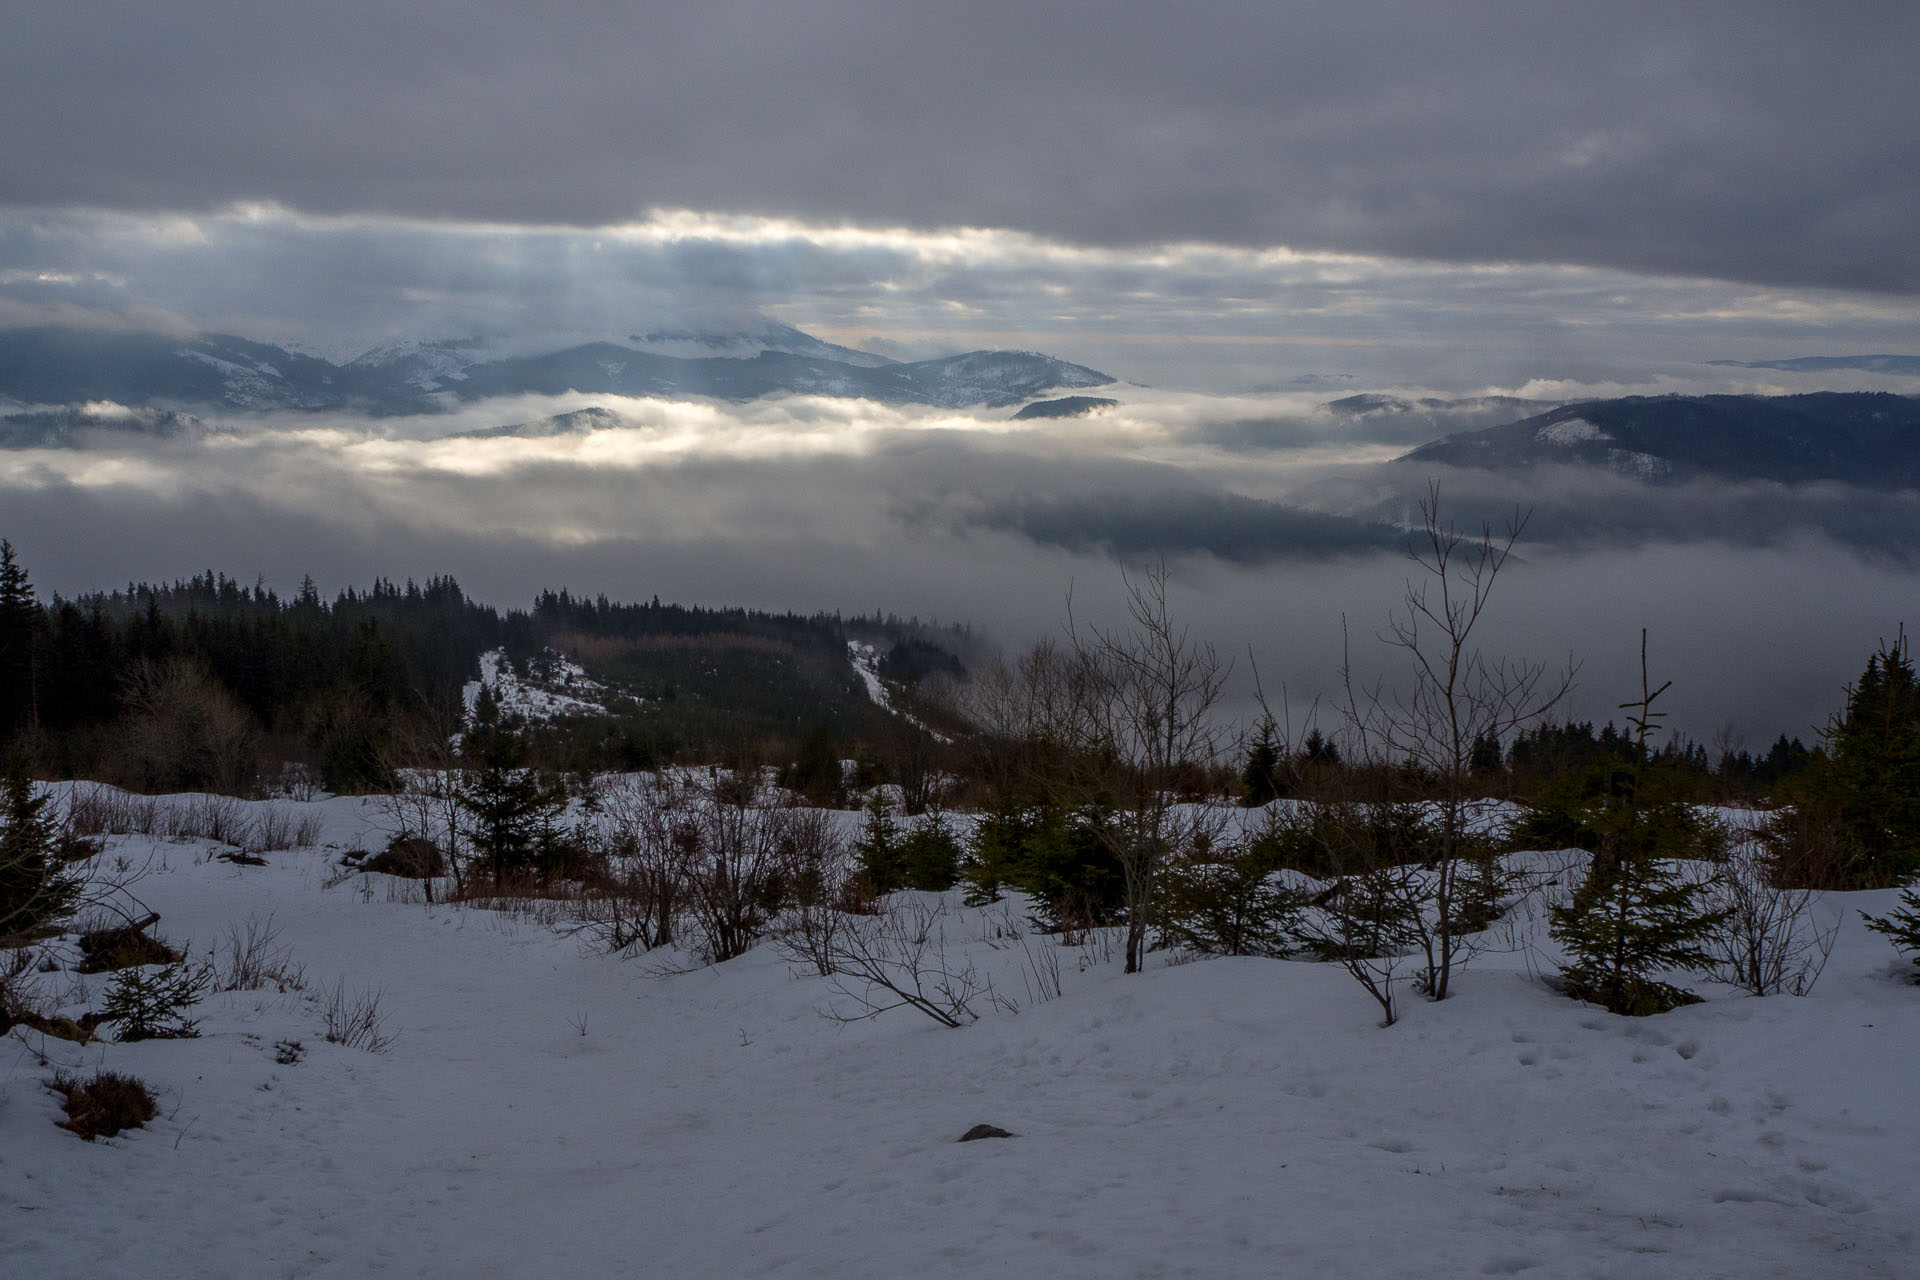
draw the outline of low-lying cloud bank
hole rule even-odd
[[[801,398],[732,407],[596,397],[529,397],[416,421],[285,418],[244,422],[189,440],[100,432],[86,448],[0,450],[0,523],[43,590],[65,594],[210,568],[287,587],[309,572],[326,587],[451,571],[480,598],[516,605],[541,587],[784,609],[888,610],[976,622],[1013,646],[1058,629],[1070,586],[1078,609],[1112,616],[1122,566],[1166,556],[1195,633],[1254,660],[1270,693],[1284,683],[1298,710],[1329,692],[1346,616],[1363,670],[1387,658],[1371,641],[1408,575],[1404,533],[1431,476],[1385,462],[1400,446],[1353,439],[1307,395],[1210,403],[1155,392],[1096,416],[1035,425],[973,415]],[[1919,592],[1914,494],[1866,495],[1838,486],[1646,486],[1625,477],[1555,467],[1509,476],[1452,471],[1440,477],[1446,512],[1470,528],[1531,507],[1531,524],[1484,632],[1489,649],[1586,663],[1574,711],[1605,719],[1632,689],[1639,628],[1649,627],[1660,678],[1674,677],[1677,721],[1700,737],[1727,725],[1757,741],[1782,730],[1807,735]],[[606,409],[581,430],[532,438],[451,434],[546,418],[591,403]],[[1257,418],[1296,426],[1290,445],[1249,448],[1213,428]],[[1250,663],[1243,660],[1237,710],[1248,710]]]

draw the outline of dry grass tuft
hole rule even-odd
[[[141,1127],[156,1116],[156,1101],[153,1092],[143,1083],[133,1077],[102,1070],[86,1081],[66,1072],[57,1073],[48,1086],[63,1097],[67,1119],[60,1125],[87,1140],[116,1135],[126,1129]]]

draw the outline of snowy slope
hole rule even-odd
[[[940,742],[951,742],[950,738],[935,731],[910,713],[894,705],[891,694],[879,673],[881,656],[875,645],[857,640],[848,640],[849,661],[864,686],[870,701],[918,728],[927,732]]]
[[[1481,956],[1443,1006],[1408,999],[1402,1024],[1385,1031],[1353,982],[1332,966],[1250,959],[1164,964],[1124,977],[1100,945],[1065,947],[1019,932],[1017,910],[954,911],[945,931],[1020,1006],[952,1031],[904,1011],[845,1026],[821,1018],[825,989],[765,947],[719,967],[664,978],[655,964],[596,956],[526,916],[408,901],[410,886],[377,875],[334,884],[338,854],[321,849],[276,853],[260,868],[204,860],[209,846],[117,838],[107,857],[155,863],[138,888],[170,938],[204,948],[235,921],[272,916],[314,991],[377,986],[394,1047],[380,1056],[324,1042],[317,1002],[301,994],[231,993],[207,1000],[201,1039],[81,1047],[20,1032],[0,1044],[0,1199],[7,1275],[24,1277],[539,1276],[1162,1276],[1895,1277],[1913,1274],[1920,1101],[1910,1083],[1920,1044],[1920,992],[1889,977],[1893,953],[1850,917],[1824,980],[1807,999],[1714,998],[1651,1020],[1622,1020],[1553,995],[1516,956]],[[89,1145],[59,1130],[48,1063],[129,1070],[158,1088],[162,1115],[145,1129]],[[378,804],[340,798],[313,805],[334,844],[373,848],[386,827]],[[1062,994],[1037,1001],[1021,973],[1058,960]],[[1013,1130],[1013,1139],[956,1144],[979,1121]],[[303,1045],[299,1062],[275,1061],[280,1041]],[[1888,895],[1853,895],[1846,905],[1886,906]]]
[[[465,683],[462,697],[468,718],[473,717],[483,682],[491,689],[502,715],[537,722],[569,715],[605,714],[604,686],[588,678],[583,668],[548,649],[540,658],[541,679],[522,679],[507,660],[504,650],[492,650],[480,656],[480,679]]]
[[[751,359],[767,351],[822,359],[863,367],[880,367],[895,363],[891,358],[827,342],[793,327],[766,320],[745,319],[733,326],[660,328],[630,335],[628,340],[643,352],[686,358],[721,358]]]

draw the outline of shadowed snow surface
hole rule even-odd
[[[1910,1276],[1920,1170],[1913,1065],[1920,1056],[1920,992],[1896,980],[1893,953],[1850,910],[1886,908],[1891,895],[1851,895],[1840,944],[1812,997],[1755,999],[1704,985],[1709,1002],[1645,1021],[1618,1018],[1554,995],[1515,954],[1480,956],[1442,1006],[1406,994],[1401,1025],[1381,1030],[1375,1005],[1335,966],[1265,960],[1207,960],[1126,976],[1097,950],[1004,936],[1020,914],[997,907],[948,919],[946,936],[1021,1007],[951,1031],[904,1010],[846,1026],[819,1016],[828,994],[766,947],[714,968],[661,978],[647,959],[613,960],[522,917],[392,900],[400,882],[373,875],[329,887],[337,852],[278,852],[258,869],[207,860],[208,846],[116,837],[108,853],[154,864],[136,890],[163,918],[158,932],[201,953],[234,922],[271,913],[311,985],[307,996],[242,991],[208,998],[198,1040],[80,1046],[46,1040],[53,1064],[131,1071],[160,1094],[160,1117],[145,1129],[88,1145],[62,1130],[32,1032],[0,1040],[0,1217],[8,1276],[984,1276]],[[314,991],[377,985],[394,1048],[380,1056],[324,1042]],[[335,845],[374,847],[387,823],[374,803],[320,801]],[[1065,994],[1036,1004],[1023,974],[1053,951]],[[1009,1141],[955,1143],[981,1121],[1014,1131]],[[274,1061],[282,1040],[304,1044],[299,1063]]]

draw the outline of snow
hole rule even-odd
[[[1099,940],[1068,948],[1020,930],[1017,908],[964,909],[949,895],[945,936],[1019,1005],[953,1031],[904,1010],[850,1025],[822,1018],[827,991],[766,946],[727,964],[666,977],[660,964],[595,955],[526,914],[423,904],[403,881],[339,875],[336,848],[275,852],[261,868],[209,860],[212,845],[116,836],[101,861],[153,866],[136,891],[163,918],[158,932],[201,953],[233,923],[270,915],[309,983],[306,993],[234,992],[207,998],[200,1039],[78,1046],[17,1031],[0,1044],[0,1196],[7,1275],[113,1277],[760,1275],[799,1277],[1164,1276],[1892,1277],[1913,1274],[1919,1121],[1920,992],[1896,977],[1896,955],[1851,913],[1890,906],[1891,893],[1848,895],[1840,943],[1812,996],[1757,999],[1706,986],[1707,1003],[1636,1021],[1564,1000],[1528,971],[1527,953],[1481,955],[1439,1006],[1407,994],[1400,1025],[1381,1030],[1375,1007],[1337,966],[1266,960],[1166,961],[1127,977]],[[56,1127],[58,1103],[42,1084],[56,1066],[130,1071],[160,1093],[160,1116],[146,1128],[88,1145]],[[376,1056],[323,1041],[316,992],[378,988],[393,1049]],[[376,848],[389,825],[377,801],[342,798],[281,807],[319,815],[334,846]],[[1060,963],[1061,995],[1036,1001],[1020,975],[1050,957]],[[1014,1132],[1013,1139],[955,1143],[982,1121]],[[84,985],[96,1008],[105,980],[55,973],[43,980]],[[298,1063],[276,1062],[281,1041],[304,1046]]]
[[[856,673],[863,681],[870,700],[878,706],[891,710],[890,697],[878,673],[879,654],[875,646],[861,641],[849,640],[848,645],[850,660]]]
[[[399,340],[388,342],[369,350],[346,362],[347,369],[376,370],[407,362],[413,371],[405,379],[407,384],[423,391],[432,391],[452,382],[464,380],[468,369],[482,357],[480,344],[474,340],[434,341]]]
[[[894,706],[890,694],[878,672],[881,655],[874,645],[861,641],[848,640],[848,648],[851,665],[864,684],[870,701],[927,733],[942,743],[951,742],[950,738],[936,732],[910,713]]]
[[[1585,419],[1576,417],[1539,427],[1534,434],[1537,442],[1563,447],[1569,447],[1584,442],[1608,440],[1612,438],[1605,430]]]
[[[545,721],[568,715],[606,714],[605,704],[594,699],[604,694],[604,686],[588,678],[581,666],[548,649],[541,657],[548,674],[537,680],[521,679],[501,649],[484,653],[480,660],[480,680],[467,682],[462,692],[468,719],[474,716],[482,682],[491,688],[502,715],[516,716],[527,721]]]
[[[1632,476],[1644,480],[1656,479],[1669,473],[1671,468],[1668,460],[1645,452],[1619,449],[1607,450],[1607,464],[1610,469],[1620,474]]]

